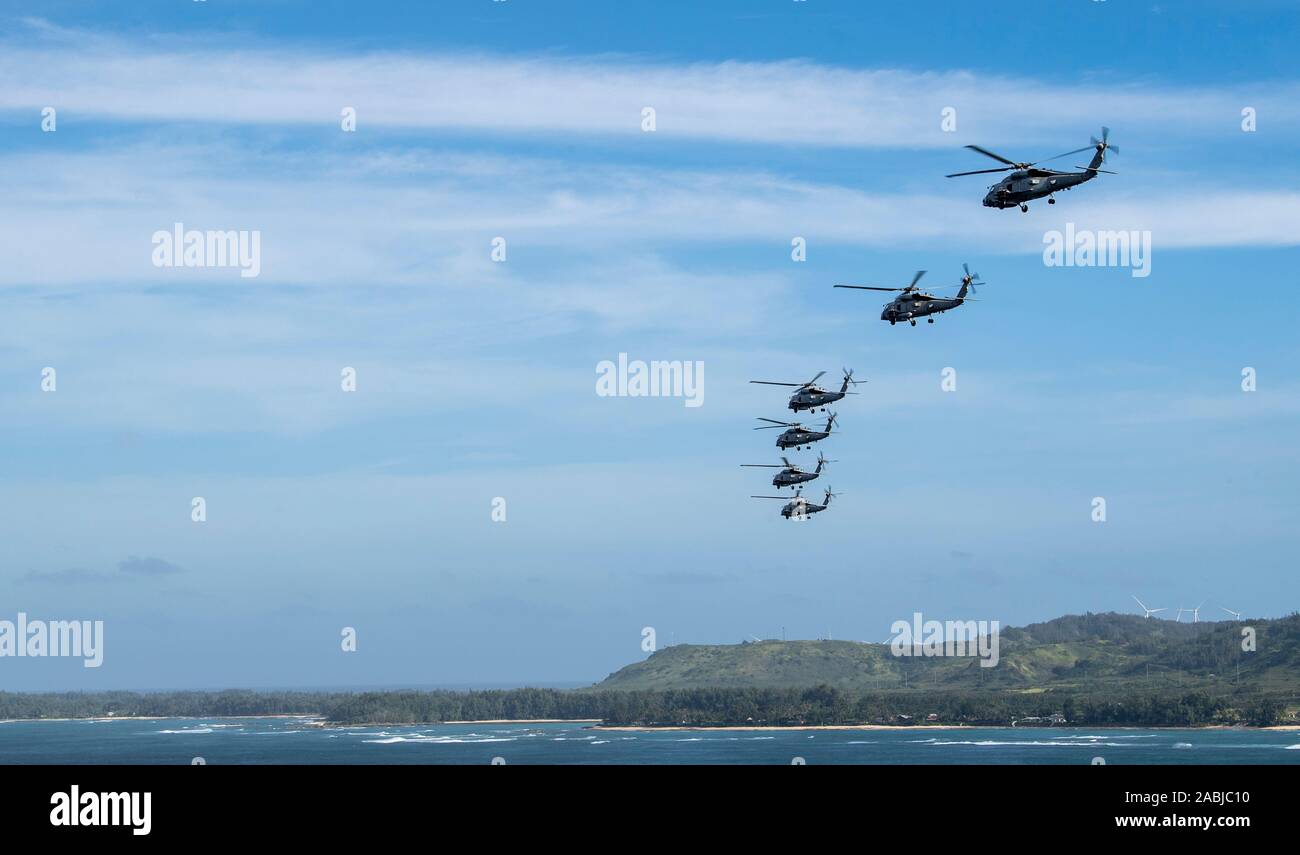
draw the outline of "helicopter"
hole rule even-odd
[[[1102,126],[1102,138],[1090,137],[1091,145],[1040,161],[1029,163],[1013,161],[979,146],[969,145],[965,147],[1008,165],[1000,168],[954,173],[945,177],[953,177],[1011,171],[1006,177],[990,188],[983,200],[983,206],[1003,209],[1018,206],[1024,212],[1028,211],[1027,201],[1047,196],[1049,204],[1056,204],[1052,194],[1059,190],[1066,190],[1097,177],[1098,173],[1117,174],[1099,167],[1105,162],[1107,150],[1117,154],[1120,150],[1108,143],[1110,128]],[[1096,149],[1089,166],[1076,166],[1081,172],[1066,172],[1037,167],[1037,164],[1089,150]]]
[[[855,385],[859,382],[852,379],[853,371],[844,368],[844,377],[840,390],[836,391],[824,389],[816,385],[816,381],[827,372],[819,372],[812,380],[801,384],[770,381],[749,381],[758,384],[797,387],[797,391],[789,399],[788,408],[796,413],[805,409],[815,413],[819,405],[825,413],[825,404],[840,400],[848,394],[857,394],[847,391],[850,384]]]
[[[828,418],[825,429],[821,431],[814,429],[808,428],[799,423],[784,422],[760,417],[759,420],[771,422],[771,425],[757,427],[753,430],[772,429],[779,427],[784,427],[788,428],[776,439],[776,446],[784,450],[793,447],[798,450],[803,446],[809,446],[813,443],[829,437],[836,419],[836,414],[832,413]]]
[[[793,519],[806,520],[814,514],[828,509],[832,497],[839,496],[828,487],[825,492],[822,504],[817,504],[802,496],[801,490],[796,492],[781,509],[781,516],[787,519]],[[751,498],[779,499],[786,500],[786,496],[756,496]]]
[[[837,462],[825,459],[823,455],[819,454],[817,460],[817,465],[814,471],[808,472],[791,463],[786,457],[781,457],[785,467],[775,464],[742,464],[741,467],[758,468],[778,468],[783,470],[775,475],[772,480],[772,486],[779,488],[792,486],[817,479],[825,465],[830,462]]]
[[[978,273],[971,273],[967,264],[963,263],[964,275],[961,280],[960,289],[955,297],[947,298],[934,296],[917,288],[917,284],[926,271],[917,271],[909,286],[901,288],[890,288],[855,285],[835,285],[836,288],[902,292],[883,308],[880,320],[888,320],[892,326],[901,321],[908,321],[915,327],[917,317],[927,317],[928,323],[934,323],[933,315],[943,313],[973,299],[966,294],[976,292],[975,286],[987,284],[980,280]]]

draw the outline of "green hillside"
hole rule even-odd
[[[594,687],[603,690],[656,690],[743,688],[806,688],[826,686],[848,692],[895,690],[996,690],[1017,691],[1126,689],[1133,690],[1197,689],[1220,690],[1243,688],[1277,694],[1300,692],[1300,614],[1277,620],[1186,623],[1110,613],[1077,615],[1000,631],[998,665],[984,669],[974,657],[895,657],[889,645],[842,641],[762,641],[728,645],[677,645],[655,652],[644,661],[621,668]],[[1243,627],[1254,628],[1256,650],[1242,651]]]

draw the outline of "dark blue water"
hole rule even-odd
[[[199,757],[209,764],[490,764],[496,757],[508,764],[552,763],[559,764],[790,764],[798,758],[809,764],[1086,764],[1101,756],[1107,764],[1300,764],[1300,732],[1245,730],[1160,730],[1049,728],[994,728],[862,730],[623,731],[595,729],[588,723],[489,724],[322,728],[306,718],[243,719],[182,719],[0,722],[0,763],[107,763],[189,764]]]

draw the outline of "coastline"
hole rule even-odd
[[[149,716],[94,716],[72,717],[52,717],[5,719],[0,719],[0,724],[31,722],[75,722],[143,721],[194,720],[213,718],[230,719],[322,719],[323,715],[316,713],[303,713],[299,714],[265,714],[243,715],[206,715],[184,716],[169,715]]]
[[[597,725],[590,729],[609,731],[789,731],[866,730],[946,730],[965,729],[982,726],[941,724],[921,725],[898,725],[857,724],[853,725],[727,725],[709,726],[687,725],[637,725]]]
[[[560,719],[550,718],[459,720],[420,722],[329,722],[319,713],[286,714],[166,716],[104,716],[0,719],[0,724],[31,722],[69,722],[162,721],[214,719],[305,719],[308,726],[326,728],[391,727],[427,727],[441,725],[459,725],[564,724],[587,725],[590,730],[639,732],[662,731],[830,731],[953,730],[987,728],[1008,728],[1012,725],[982,724],[915,724],[909,725],[877,724],[811,725],[603,725],[600,718]],[[1026,725],[1017,730],[1055,730],[1078,729],[1111,730],[1202,730],[1225,729],[1288,732],[1300,731],[1300,724],[1274,725],[1256,728],[1245,725],[1216,724],[1193,726],[1130,726],[1069,724],[1065,725]]]
[[[590,729],[606,731],[757,731],[878,730],[886,731],[897,730],[916,731],[925,730],[1012,729],[1012,725],[923,724],[909,725],[858,724],[854,725],[729,725],[709,726],[687,725],[596,725]],[[1028,725],[1013,729],[1027,731],[1048,730],[1149,730],[1192,731],[1221,729],[1273,731],[1300,731],[1300,725],[1278,725],[1256,728],[1244,725],[1164,726],[1128,726],[1070,724],[1046,726]]]

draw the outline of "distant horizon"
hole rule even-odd
[[[453,683],[405,683],[338,685],[230,685],[219,687],[188,687],[184,686],[135,688],[123,687],[84,689],[8,689],[0,686],[0,693],[23,694],[97,694],[119,692],[154,694],[173,692],[218,693],[228,691],[326,693],[393,692],[410,691],[420,692],[441,691],[468,692],[535,688],[568,690],[595,687],[619,669],[614,670],[602,677],[590,680],[473,681]],[[1241,622],[1234,619],[1206,619],[1194,623],[1153,615],[1149,618],[1129,612],[1111,611],[1072,613],[1034,621],[1018,626],[999,627],[1002,631],[1049,623],[1067,618],[1094,615],[1112,615],[1140,620],[1163,620],[1188,626],[1227,623],[1282,620],[1295,616],[1299,611],[1292,611],[1276,617],[1243,616]],[[843,638],[746,638],[736,641],[680,641],[659,647],[655,652],[682,646],[730,646],[756,643],[835,642],[885,646],[891,642]],[[637,661],[630,659],[626,666]]]

